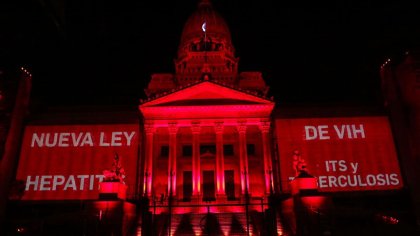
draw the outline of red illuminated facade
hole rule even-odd
[[[147,98],[140,100],[138,110],[109,108],[105,112],[97,107],[74,111],[69,108],[31,116],[21,133],[19,145],[20,152],[10,157],[16,167],[14,183],[22,183],[21,195],[9,197],[9,232],[36,235],[336,235],[365,232],[381,234],[403,232],[398,221],[408,222],[407,189],[417,186],[414,161],[404,159],[400,170],[400,160],[407,150],[395,144],[408,144],[402,137],[408,133],[398,133],[398,111],[393,108],[390,117],[384,108],[367,109],[360,107],[349,109],[339,106],[328,109],[316,107],[277,107],[273,99],[267,97],[269,89],[259,71],[238,72],[238,62],[228,25],[208,0],[201,0],[184,26],[174,65],[174,73],[154,73],[145,90]],[[416,103],[415,94],[410,97],[411,105]],[[362,221],[370,225],[367,231],[363,226]],[[2,169],[6,160],[3,154]],[[414,112],[419,106],[413,105]]]
[[[235,57],[235,49],[232,43],[229,29],[223,18],[215,11],[209,1],[200,1],[197,9],[185,23],[175,62],[175,74],[154,74],[145,91],[149,99],[141,102],[139,109],[142,114],[145,134],[144,151],[144,160],[142,164],[143,188],[143,195],[151,199],[158,199],[158,204],[173,204],[172,212],[179,216],[189,213],[197,215],[191,217],[193,221],[202,218],[202,214],[208,211],[226,214],[229,218],[221,223],[229,225],[221,228],[224,234],[228,234],[232,216],[244,214],[248,210],[242,205],[248,201],[255,201],[258,205],[253,207],[255,211],[260,212],[267,208],[269,194],[274,192],[274,175],[272,159],[272,131],[271,116],[275,103],[266,97],[268,89],[260,72],[238,72],[239,59]],[[167,208],[157,207],[156,214],[167,212]],[[150,207],[154,207],[155,201],[150,201]],[[225,207],[226,203],[236,207]],[[242,222],[242,227],[246,229],[246,224]],[[211,209],[206,208],[210,203]]]
[[[145,119],[146,143],[145,147],[144,192],[147,196],[167,194],[170,189],[173,195],[183,198],[207,198],[227,198],[225,184],[232,185],[228,192],[229,198],[241,197],[247,189],[254,195],[263,197],[270,193],[273,184],[270,141],[270,116],[274,103],[268,99],[250,94],[231,86],[213,81],[197,79],[194,83],[178,91],[173,91],[169,94],[146,102],[139,106]],[[191,189],[182,190],[177,187],[191,182]],[[248,165],[249,159],[256,162],[251,171]],[[162,176],[166,176],[168,182],[162,186]],[[232,182],[227,183],[225,176],[227,172]],[[169,149],[166,154],[165,148]]]
[[[25,68],[21,67],[19,70],[15,71],[0,70],[1,75],[0,80],[0,113],[1,117],[0,128],[0,148],[1,152],[0,167],[0,190],[1,194],[0,199],[0,212],[0,231],[5,231],[4,222],[7,218],[5,210],[7,205],[8,198],[19,192],[19,188],[12,184],[14,175],[15,166],[17,161],[24,123],[28,110],[32,85],[32,74]]]
[[[420,80],[420,50],[416,50],[408,51],[400,58],[387,59],[380,68],[383,96],[384,96],[385,106],[389,112],[392,123],[397,145],[401,159],[401,164],[406,176],[407,182],[410,186],[411,198],[416,211],[417,221],[417,225],[420,225],[420,185],[418,173],[420,173]]]

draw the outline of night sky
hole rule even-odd
[[[105,105],[117,105],[122,104],[137,105],[139,99],[145,96],[143,90],[152,73],[174,72],[173,64],[184,23],[197,6],[198,0],[122,1],[87,0],[6,0],[0,4],[0,62],[3,67],[10,68],[23,65],[29,68],[33,75],[33,102],[44,106],[96,104]],[[233,42],[239,62],[239,71],[261,71],[270,88],[270,93],[279,104],[327,104],[336,103],[381,104],[379,67],[388,58],[396,60],[406,52],[420,46],[420,8],[400,1],[389,2],[373,1],[339,1],[332,5],[317,1],[304,2],[294,1],[275,1],[213,0],[213,6],[224,18],[230,28]]]

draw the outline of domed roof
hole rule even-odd
[[[204,33],[203,27],[205,27],[206,36],[220,42],[224,41],[227,44],[231,45],[231,37],[229,29],[225,21],[213,8],[210,0],[201,0],[198,4],[198,8],[188,19],[184,26],[179,47],[182,47],[192,41],[198,40],[203,37]],[[204,22],[206,26],[203,26]]]

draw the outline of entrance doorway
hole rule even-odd
[[[215,188],[214,171],[203,171],[203,183],[202,187],[203,191],[203,201],[214,201],[215,199]]]
[[[183,174],[183,201],[191,201],[192,191],[192,171],[184,171]]]
[[[225,193],[226,191],[227,200],[235,200],[235,194],[234,171],[232,170],[225,170]]]

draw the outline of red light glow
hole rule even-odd
[[[310,209],[316,209],[314,210],[321,209],[325,206],[326,201],[326,197],[320,196],[306,196],[300,198],[303,204]]]
[[[269,116],[274,106],[274,102],[240,91],[209,81],[205,81],[172,93],[146,102],[139,106],[140,112],[146,117],[157,119],[171,119],[204,118],[223,119],[243,117],[256,118],[265,117]],[[208,101],[217,101],[210,105]],[[237,104],[239,100],[242,104]]]
[[[26,181],[23,200],[49,200],[72,199],[98,199],[99,184],[104,177],[103,171],[111,167],[114,155],[118,153],[121,163],[127,174],[126,182],[129,187],[128,194],[133,194],[137,168],[138,150],[138,125],[115,124],[117,125],[84,125],[62,126],[28,126],[25,131],[16,179]]]
[[[376,216],[377,220],[378,219],[382,222],[386,224],[388,224],[395,225],[399,223],[399,220],[395,217],[386,215],[378,214]]]
[[[389,190],[402,188],[403,184],[389,122],[386,117],[352,117],[350,118],[324,118],[302,119],[280,119],[276,120],[281,168],[281,176],[283,187],[286,191],[290,188],[287,183],[295,176],[292,160],[293,150],[300,150],[307,164],[308,172],[317,178],[319,191]]]

